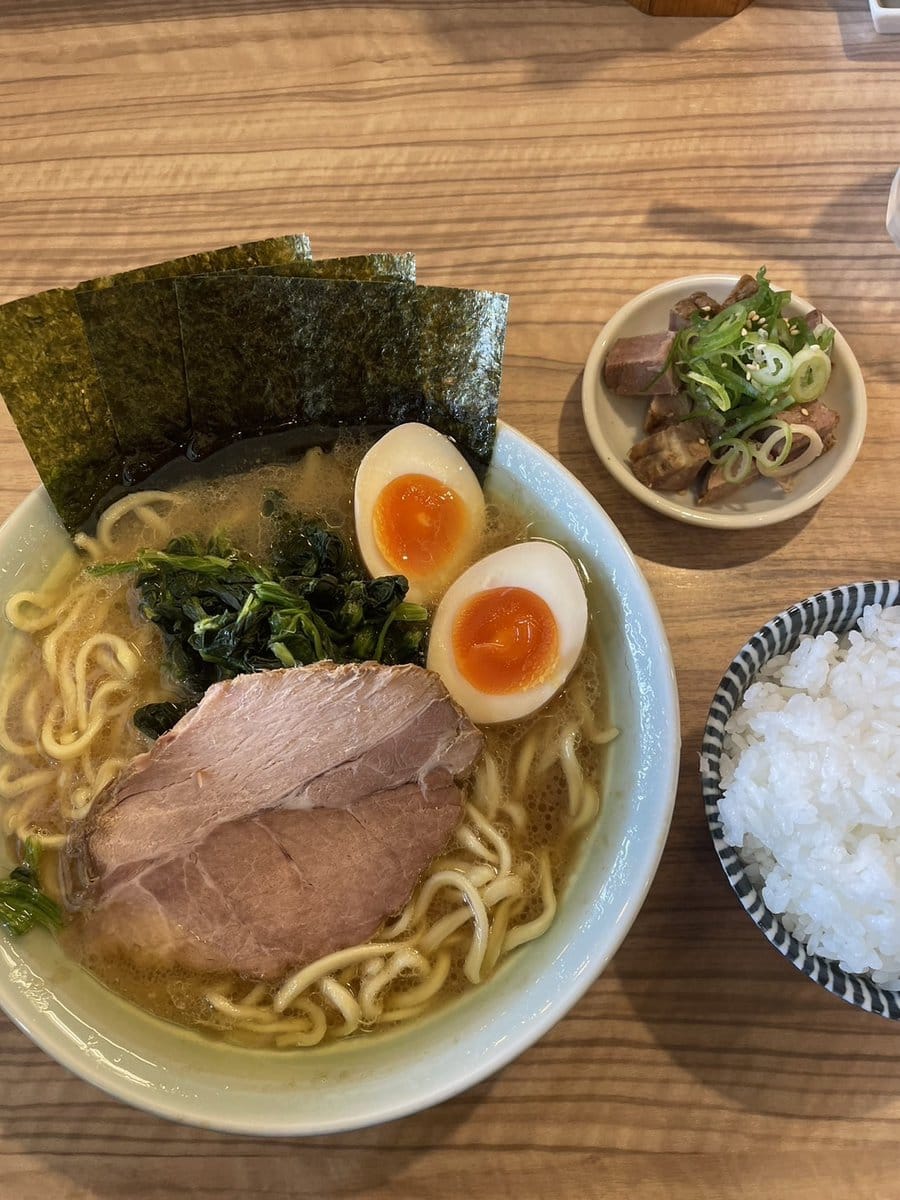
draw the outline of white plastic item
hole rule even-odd
[[[900,34],[900,2],[896,0],[886,0],[885,4],[878,0],[869,0],[870,11],[874,26],[877,32],[881,34]]]
[[[886,229],[897,247],[900,248],[900,170],[898,170],[894,177],[888,202],[886,218]],[[900,8],[896,13],[900,18]],[[900,23],[898,23],[898,31],[900,31]]]

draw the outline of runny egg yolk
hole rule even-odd
[[[471,686],[486,694],[505,695],[528,689],[546,678],[556,665],[559,647],[559,631],[553,612],[544,599],[528,589],[519,587],[499,587],[477,593],[457,612],[452,629],[453,652],[459,672]]]
[[[466,533],[469,520],[465,504],[453,488],[430,476],[419,474],[406,474],[394,478],[380,492],[374,505],[373,528],[376,544],[384,559],[395,569],[412,578],[425,578],[442,567],[453,557]]]

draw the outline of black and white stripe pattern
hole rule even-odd
[[[799,970],[847,1002],[890,1019],[900,1019],[900,993],[884,990],[865,976],[843,972],[835,962],[810,954],[763,902],[736,851],[724,841],[720,813],[720,767],[725,724],[764,664],[774,657],[794,650],[804,634],[818,635],[830,630],[838,635],[856,627],[864,608],[875,603],[887,608],[900,603],[900,579],[856,583],[819,593],[780,613],[749,640],[726,671],[712,702],[702,743],[701,776],[706,815],[716,852],[731,884],[745,909],[775,948],[788,958]]]

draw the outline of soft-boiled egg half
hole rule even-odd
[[[452,697],[475,723],[486,724],[509,721],[528,715],[550,700],[566,681],[580,657],[586,636],[588,613],[585,592],[576,567],[564,550],[552,543],[533,541],[508,546],[475,563],[448,588],[435,613],[429,639],[427,666],[439,674]]]
[[[403,574],[409,582],[408,601],[425,604],[437,597],[471,557],[483,531],[485,506],[482,490],[473,471],[451,441],[436,430],[420,423],[406,423],[391,430],[370,448],[358,467],[354,490],[354,512],[357,540],[364,564],[373,576]]]

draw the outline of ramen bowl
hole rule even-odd
[[[605,968],[631,926],[656,871],[671,819],[679,758],[678,709],[673,668],[664,630],[648,587],[621,536],[591,495],[551,456],[510,427],[501,424],[492,467],[493,483],[536,518],[542,533],[557,539],[585,566],[593,628],[606,662],[611,720],[621,731],[609,749],[601,814],[586,838],[561,896],[556,919],[544,935],[510,954],[490,979],[404,1027],[306,1049],[286,1051],[254,1050],[217,1041],[153,1017],[111,992],[64,954],[55,941],[40,930],[19,940],[0,935],[0,1004],[17,1025],[62,1065],[121,1100],[160,1115],[206,1128],[268,1136],[310,1135],[357,1128],[409,1114],[454,1095],[492,1073],[527,1048],[560,1019]],[[15,591],[36,585],[70,545],[44,492],[33,492],[0,531],[0,605]],[[12,630],[0,631],[0,669],[13,648]]]

